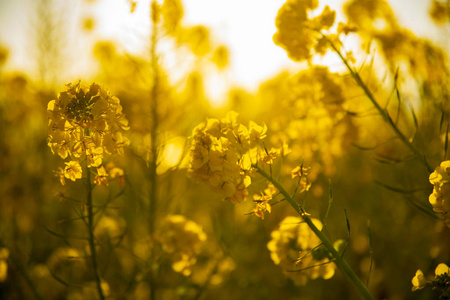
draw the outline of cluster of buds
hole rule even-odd
[[[123,148],[129,144],[129,140],[120,132],[129,129],[127,120],[123,114],[119,99],[98,85],[94,83],[89,86],[83,86],[80,81],[74,84],[68,83],[64,92],[59,93],[57,99],[50,101],[47,108],[49,120],[48,129],[49,127],[48,144],[54,154],[58,155],[63,159],[69,159],[64,169],[60,168],[56,174],[60,179],[61,183],[65,185],[65,179],[75,180],[82,178],[82,168],[79,162],[86,161],[88,168],[94,167],[98,168],[98,176],[103,177],[108,175],[102,165],[104,154],[123,154]]]

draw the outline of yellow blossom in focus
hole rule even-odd
[[[86,159],[88,168],[99,167],[102,163],[105,153],[112,154],[123,154],[123,148],[129,145],[129,140],[120,132],[129,129],[128,122],[124,116],[119,99],[97,84],[93,83],[89,86],[85,86],[78,82],[74,84],[66,84],[66,90],[58,94],[57,99],[50,101],[47,106],[47,112],[49,120],[48,127],[49,131],[48,138],[48,144],[53,153],[64,159],[70,157],[70,161],[64,170],[64,176],[74,181],[81,178],[81,167],[78,163]],[[65,183],[59,172],[60,182]]]
[[[65,162],[66,166],[64,172],[65,177],[73,181],[76,181],[76,179],[81,179],[82,177],[82,170],[81,165],[77,162],[75,161]]]

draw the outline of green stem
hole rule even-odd
[[[371,92],[367,86],[363,81],[357,72],[350,66],[348,62],[337,47],[335,46],[333,42],[326,37],[326,36],[319,32],[323,37],[327,40],[334,52],[336,52],[356,82],[363,90],[365,94],[369,99],[375,107],[386,123],[392,128],[396,135],[416,156],[420,158],[422,162],[428,169],[430,174],[433,170],[426,160],[425,156],[416,148],[400,130],[393,121],[389,115],[387,111],[380,106]]]
[[[286,190],[281,185],[278,181],[274,179],[262,169],[257,166],[253,166],[257,171],[260,174],[273,184],[295,210],[302,218],[304,221],[321,241],[326,248],[333,257],[335,262],[338,266],[350,280],[358,290],[361,295],[363,299],[369,300],[373,300],[373,298],[366,287],[353,271],[344,259],[337,251],[332,244],[323,233],[323,232],[316,227],[309,216],[306,213],[301,206],[299,206]]]
[[[101,285],[101,281],[98,266],[96,248],[95,244],[94,229],[94,223],[93,202],[92,195],[93,187],[91,181],[91,176],[89,167],[87,167],[87,200],[86,204],[88,213],[88,218],[89,244],[91,255],[92,264],[98,292],[100,299],[103,300],[105,299]]]
[[[149,166],[150,191],[149,192],[149,228],[150,236],[152,237],[155,230],[155,219],[157,208],[158,183],[157,180],[157,166],[158,156],[157,139],[159,119],[158,114],[158,88],[159,82],[157,49],[158,33],[158,23],[159,13],[157,1],[152,0],[150,4],[150,16],[152,28],[150,56],[151,61],[152,83],[150,94],[150,105],[151,123],[150,127],[151,153],[152,157]],[[149,286],[150,284],[150,300],[156,299],[156,289],[154,269],[155,260],[155,256],[152,252],[150,259]]]

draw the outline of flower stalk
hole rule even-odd
[[[257,172],[273,184],[295,210],[302,218],[304,221],[321,241],[326,249],[327,249],[332,256],[335,263],[339,267],[358,290],[363,299],[368,300],[373,299],[373,298],[367,288],[353,271],[344,259],[333,246],[333,245],[327,238],[322,231],[317,228],[314,224],[311,219],[300,205],[298,205],[295,201],[290,195],[283,187],[280,183],[258,166],[253,165]]]
[[[86,203],[88,216],[88,221],[87,226],[88,224],[89,238],[89,247],[91,254],[91,260],[95,278],[96,282],[97,291],[100,299],[103,300],[105,299],[101,285],[101,281],[98,266],[97,256],[95,243],[94,228],[94,223],[93,200],[92,190],[93,192],[93,186],[91,182],[91,177],[89,168],[87,168],[87,198]]]
[[[327,36],[323,34],[319,31],[322,37],[327,40],[333,50],[340,58],[356,82],[362,89],[364,93],[368,98],[377,110],[382,117],[385,122],[390,126],[396,135],[401,141],[404,144],[417,156],[426,167],[429,173],[433,171],[431,167],[428,163],[425,156],[416,148],[400,130],[394,122],[387,111],[387,110],[382,108],[378,103],[372,93],[367,86],[363,81],[358,72],[355,71],[349,64],[347,60],[336,46]]]

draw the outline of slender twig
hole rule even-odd
[[[268,174],[262,169],[255,165],[253,165],[257,172],[264,177],[269,181],[282,193],[285,198],[289,203],[302,218],[304,221],[321,241],[325,247],[330,253],[334,259],[337,265],[349,279],[354,285],[358,290],[363,299],[373,299],[367,288],[361,281],[344,259],[341,256],[333,246],[322,231],[318,229],[311,219],[307,214],[302,207],[298,205],[295,201],[278,181],[275,180]]]

